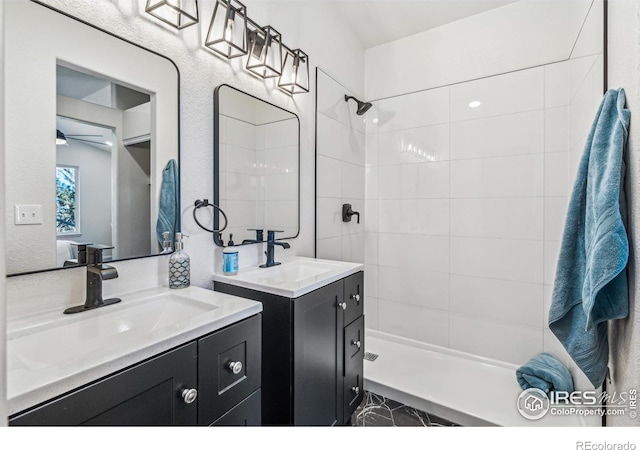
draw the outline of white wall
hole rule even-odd
[[[379,99],[424,89],[447,85],[567,59],[592,1],[558,0],[551,1],[522,0],[486,12],[367,50],[365,62],[365,94],[368,99]]]
[[[181,154],[181,215],[183,232],[191,237],[186,242],[186,250],[191,256],[193,285],[211,288],[212,272],[221,265],[221,251],[214,247],[211,234],[199,228],[191,217],[195,199],[213,198],[213,91],[216,86],[226,83],[297,114],[301,123],[301,236],[290,242],[291,250],[276,250],[281,253],[313,256],[314,216],[314,78],[311,76],[311,93],[289,97],[273,87],[275,81],[262,82],[245,73],[239,60],[227,63],[201,47],[201,34],[208,28],[214,1],[200,2],[202,23],[179,32],[165,26],[152,17],[143,13],[144,2],[83,0],[74,2],[47,0],[47,3],[124,38],[171,58],[180,70]],[[270,24],[283,33],[284,43],[294,48],[300,47],[309,54],[312,76],[316,65],[327,67],[351,85],[360,86],[363,72],[363,49],[347,27],[331,27],[330,7],[323,4],[309,5],[305,22],[301,21],[285,2],[261,2],[253,0],[246,2],[250,18],[262,24]],[[16,277],[10,279],[12,302],[27,298],[36,298],[38,294],[67,295],[79,281],[74,269],[63,273]],[[122,274],[125,270],[140,270],[151,274],[149,279],[141,279],[140,284],[167,283],[164,274],[155,270],[145,271],[145,267],[155,267],[157,257],[150,259],[114,264],[121,273],[121,277],[104,284],[106,289],[117,292],[134,288],[130,283],[122,284]],[[254,265],[264,258],[261,246],[249,246],[241,249],[240,261],[241,267]],[[212,226],[206,211],[200,211],[203,224]],[[53,277],[58,291],[50,289],[46,281]],[[334,55],[335,48],[341,51]],[[68,283],[62,291],[58,289]]]
[[[517,30],[528,15],[520,11],[535,6],[527,2],[509,5],[471,18],[456,23],[403,40],[401,45],[416,49],[435,35],[446,41],[466,29],[465,40],[484,51],[454,70],[447,66],[450,54],[398,61],[392,74],[374,65],[401,51],[395,42],[366,52],[365,85],[373,98],[386,95],[385,83],[390,83],[397,94],[399,87],[417,90],[374,102],[374,109],[367,114],[365,261],[368,327],[394,334],[520,365],[539,352],[550,351],[570,366],[578,386],[590,387],[553,336],[546,329],[547,313],[568,196],[583,143],[602,94],[601,40],[590,38],[591,25],[584,27],[584,35],[567,36],[564,29],[555,36],[555,48],[547,56],[545,40],[528,52],[519,54],[520,71],[508,61],[490,66],[492,71],[507,69],[507,73],[461,82],[461,77],[479,73],[485,62],[517,45],[526,48],[514,33],[506,47],[485,45],[496,37],[485,30],[500,30],[501,19]],[[425,75],[421,86],[404,83],[403,74],[410,71],[426,74],[437,68],[440,84],[452,84],[433,88],[433,79]],[[598,3],[585,23],[602,25],[602,4]],[[570,24],[585,21],[586,8],[568,9],[580,17],[564,16]],[[575,49],[570,60],[556,63],[557,48]],[[482,101],[478,108],[468,107],[472,100]],[[596,37],[602,34],[595,26]]]
[[[0,220],[0,255],[4,255],[0,259],[0,426],[5,426],[7,414],[6,395],[6,311],[5,266],[6,262],[5,253],[5,230],[4,223]],[[0,2],[0,72],[4,73],[4,29],[2,25],[4,22],[4,3]],[[5,165],[4,158],[0,158],[0,200],[0,210],[4,210],[5,201],[4,196],[5,173],[4,170]],[[0,82],[0,102],[3,106],[0,109],[0,123],[4,123],[4,84]],[[4,127],[0,127],[0,141],[4,141]]]
[[[613,385],[608,387],[609,392],[627,392],[640,386],[640,318],[638,312],[638,269],[640,265],[640,255],[638,251],[640,234],[640,212],[639,208],[640,192],[638,181],[640,174],[640,122],[639,118],[640,74],[640,39],[638,33],[640,26],[640,3],[636,1],[609,1],[608,66],[608,83],[610,88],[624,87],[628,106],[631,112],[631,120],[629,140],[626,157],[628,174],[625,187],[629,209],[629,221],[628,230],[631,250],[628,269],[630,302],[629,318],[613,322],[610,328],[611,361]],[[607,424],[615,426],[638,426],[639,419],[626,415],[607,418]]]
[[[151,175],[155,198],[159,198],[161,174],[165,161],[175,156],[178,136],[177,75],[171,62],[155,56],[30,1],[8,2],[5,8],[5,31],[9,45],[5,46],[5,63],[14,70],[7,70],[4,78],[6,93],[5,102],[8,113],[5,117],[5,142],[7,167],[6,201],[9,206],[16,204],[42,204],[42,224],[15,226],[10,207],[5,216],[5,225],[8,233],[7,248],[10,272],[15,273],[55,267],[56,241],[54,191],[55,144],[53,138],[56,128],[56,71],[58,62],[63,61],[70,66],[89,67],[105,77],[132,86],[143,86],[156,94],[152,98],[154,129],[153,153],[157,161]],[[44,29],[65,31],[48,33],[47,39],[38,40],[32,30]],[[153,202],[151,208],[153,218],[157,215],[157,203]],[[138,64],[122,64],[127,60],[135,60]],[[162,72],[161,78],[153,75]]]

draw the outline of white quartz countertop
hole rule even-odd
[[[122,303],[71,315],[64,315],[61,310],[26,316],[9,321],[7,325],[7,390],[9,415],[17,413],[86,384],[258,313],[262,311],[262,303],[193,286],[177,290],[161,287],[120,296]]]
[[[214,282],[219,282],[290,298],[296,298],[350,275],[363,270],[363,264],[357,263],[301,257],[298,256],[282,260],[280,265],[266,268],[254,267],[239,270],[236,275],[214,274],[213,278]]]

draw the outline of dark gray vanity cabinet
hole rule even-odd
[[[262,425],[330,426],[348,424],[352,414],[363,398],[364,317],[363,312],[364,295],[363,288],[363,272],[359,272],[297,298],[289,298],[218,282],[214,282],[214,290],[260,301],[263,305],[262,368]]]
[[[58,425],[118,425],[122,426],[167,425],[261,425],[260,404],[261,366],[261,316],[258,314],[92,383],[10,418],[9,426]]]

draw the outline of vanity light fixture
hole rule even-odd
[[[56,145],[63,145],[67,144],[67,140],[65,135],[60,130],[56,130],[57,133],[56,138]]]
[[[147,0],[145,11],[163,22],[179,30],[199,22],[197,0]]]
[[[247,54],[247,44],[246,40],[247,32],[247,21],[246,8],[243,4],[236,0],[217,0],[209,28],[204,45],[215,53],[228,59],[242,56]]]
[[[282,73],[278,82],[278,87],[289,94],[293,94],[309,92],[309,71],[308,56],[301,49],[290,50],[285,47],[286,51],[286,55],[283,64]]]
[[[279,76],[282,72],[282,49],[281,34],[270,26],[262,28],[256,24],[249,20],[252,29],[249,33],[249,45],[248,58],[246,64],[246,69],[261,78],[265,79]]]

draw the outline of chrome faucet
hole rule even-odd
[[[84,305],[77,306],[66,309],[63,313],[68,314],[77,313],[121,302],[120,298],[103,299],[102,286],[102,281],[118,278],[118,273],[115,267],[103,264],[103,250],[114,248],[107,246],[97,245],[95,246],[87,246],[87,268],[86,291],[86,297]]]
[[[262,268],[266,268],[282,264],[279,262],[274,262],[274,247],[277,245],[281,246],[285,249],[291,248],[289,244],[284,242],[275,242],[275,232],[284,232],[277,230],[267,230],[267,250],[265,253],[267,260],[265,264],[258,266]]]

